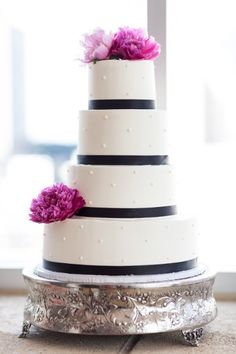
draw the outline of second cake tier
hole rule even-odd
[[[162,110],[139,110],[135,109],[125,110],[88,110],[80,111],[79,118],[79,130],[78,155],[132,155],[136,155],[138,161],[138,156],[161,155],[167,155],[167,137],[166,139],[167,125],[166,112]],[[140,164],[142,164],[142,158],[140,158]]]

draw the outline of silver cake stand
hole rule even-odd
[[[216,304],[213,294],[213,285],[216,274],[204,269],[200,274],[181,279],[164,280],[162,276],[160,280],[140,282],[134,275],[129,277],[129,283],[120,283],[112,282],[93,281],[89,283],[83,278],[79,281],[68,281],[48,279],[35,274],[35,269],[24,269],[23,274],[29,295],[25,305],[23,327],[20,337],[24,337],[29,333],[31,325],[35,327],[58,332],[92,335],[125,335],[154,333],[181,330],[185,341],[196,346],[203,332],[203,326],[215,319],[217,312]]]

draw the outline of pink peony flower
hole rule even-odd
[[[72,189],[65,185],[60,183],[47,188],[43,189],[36,199],[33,199],[31,204],[30,211],[30,220],[39,223],[49,223],[57,221],[61,221],[72,216],[76,211],[80,209],[85,205],[85,201],[79,193],[78,189]]]
[[[115,33],[111,49],[109,55],[110,58],[128,60],[139,60],[137,59],[153,60],[159,56],[161,51],[160,44],[156,42],[154,38],[150,36],[148,37],[145,33],[143,29],[132,29],[128,27],[119,28],[119,32]]]
[[[92,34],[84,34],[84,39],[85,40],[81,41],[81,44],[84,48],[84,58],[81,60],[85,63],[89,63],[98,60],[103,60],[108,59],[108,55],[111,47],[113,38],[113,34],[106,34],[104,30],[100,29],[96,29]]]

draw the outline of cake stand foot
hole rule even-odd
[[[187,330],[183,330],[182,333],[185,341],[193,346],[199,346],[199,339],[202,337],[203,333],[203,328],[197,328],[195,329]]]
[[[23,323],[22,328],[22,332],[19,336],[19,338],[24,338],[29,334],[31,325],[30,321],[26,320],[24,320]]]

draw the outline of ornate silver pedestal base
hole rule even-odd
[[[181,330],[185,340],[192,345],[198,345],[198,341],[202,334],[202,327],[212,321],[216,316],[217,310],[212,291],[215,275],[207,271],[200,275],[185,279],[145,283],[115,284],[87,284],[79,282],[66,282],[51,280],[37,276],[32,270],[25,270],[23,274],[29,293],[28,299],[25,306],[23,327],[21,337],[25,337],[29,332],[31,325],[52,331],[81,334],[112,335],[122,335],[154,333]]]

